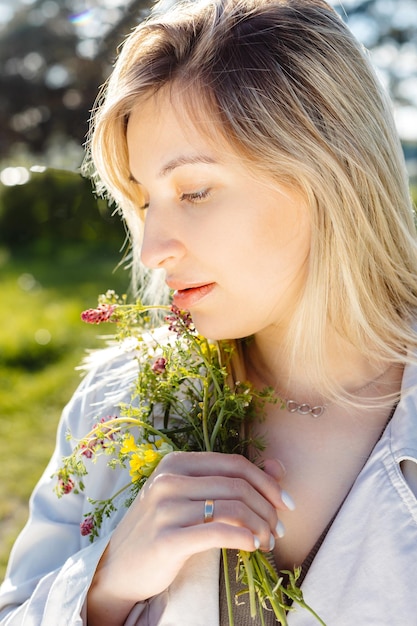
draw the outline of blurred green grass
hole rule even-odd
[[[115,271],[120,259],[118,252],[92,251],[85,246],[65,247],[50,257],[41,257],[20,252],[12,254],[0,249],[0,474],[2,478],[0,484],[0,580],[3,579],[9,552],[16,536],[26,521],[28,512],[28,499],[49,458],[54,446],[56,426],[63,407],[70,398],[80,380],[80,373],[75,369],[89,348],[103,346],[103,340],[99,338],[106,330],[101,327],[85,325],[80,319],[80,311],[96,305],[98,294],[112,288],[119,292],[126,292],[129,281],[128,273],[121,266]]]

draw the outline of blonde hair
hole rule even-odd
[[[196,110],[207,112],[207,133],[214,124],[237,152],[256,170],[266,174],[273,180],[297,187],[304,195],[311,210],[312,238],[308,277],[287,338],[288,355],[310,364],[311,381],[329,397],[341,395],[326,372],[326,330],[329,325],[371,360],[404,361],[405,346],[416,347],[417,341],[409,323],[417,304],[417,252],[413,213],[402,151],[387,100],[377,80],[365,52],[333,9],[322,0],[210,0],[178,4],[155,12],[128,36],[93,118],[89,145],[95,169],[93,176],[100,192],[104,190],[119,206],[132,233],[134,252],[140,250],[141,224],[134,209],[143,202],[136,186],[130,182],[126,137],[127,120],[134,105],[166,86],[181,87],[180,99],[193,120]]]

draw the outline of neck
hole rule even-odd
[[[303,361],[290,363],[287,355],[281,344],[265,333],[251,338],[244,346],[243,350],[247,376],[257,387],[272,386],[283,399],[291,399],[301,404],[307,403],[313,406],[326,404],[328,399],[311,377],[312,367]],[[341,339],[328,346],[326,362],[324,365],[329,377],[342,394],[358,395],[364,398],[370,397],[374,400],[381,396],[398,392],[401,384],[402,366],[393,366],[382,359],[370,360]]]

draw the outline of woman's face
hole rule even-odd
[[[244,164],[223,138],[210,141],[178,106],[174,106],[169,95],[162,91],[134,108],[128,124],[127,137],[131,175],[143,192],[146,208],[138,208],[138,212],[143,211],[145,220],[142,260],[149,268],[163,268],[168,286],[175,291],[174,302],[179,307],[190,311],[198,331],[211,339],[238,338],[273,329],[279,332],[285,330],[305,281],[310,247],[310,223],[308,210],[300,194],[288,187],[277,187]]]

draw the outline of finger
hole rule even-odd
[[[276,517],[272,526],[244,503],[238,500],[212,500],[214,507],[213,513],[208,522],[205,517],[205,505],[205,501],[196,501],[163,503],[158,509],[153,519],[154,530],[158,532],[167,528],[175,529],[179,527],[186,528],[205,523],[219,523],[242,528],[250,530],[251,534],[258,537],[262,550],[270,550],[274,545],[278,521]]]
[[[186,528],[179,529],[169,536],[169,541],[184,555],[189,556],[213,548],[223,548],[241,550],[252,552],[260,547],[260,541],[248,528],[230,525],[219,522],[213,522],[209,524],[201,524]]]
[[[238,477],[213,476],[205,477],[186,476],[174,474],[160,474],[154,481],[152,487],[152,495],[158,502],[155,509],[167,506],[167,510],[177,507],[180,499],[183,507],[186,500],[201,502],[207,499],[212,499],[216,501],[236,502],[240,504],[238,520],[242,510],[249,510],[256,515],[260,522],[268,525],[269,532],[274,532],[278,521],[276,508],[245,479]],[[229,515],[233,517],[233,505],[228,506]],[[191,518],[192,523],[198,523],[193,516]]]
[[[180,529],[190,529],[202,525],[213,527],[218,530],[218,524],[225,530],[226,525],[244,531],[243,536],[240,532],[235,535],[247,537],[243,545],[247,546],[248,536],[253,539],[254,535],[259,539],[258,546],[265,550],[272,549],[271,545],[273,533],[267,523],[241,501],[213,500],[214,508],[212,518],[208,523],[205,519],[205,500],[195,501],[184,499],[167,498],[157,502],[157,507],[146,502],[146,509],[144,513],[135,510],[135,504],[130,508],[125,518],[128,528],[128,534],[133,533],[136,524],[149,528],[146,534],[146,544],[160,546],[162,542]],[[212,536],[208,547],[229,547],[229,545],[218,545]],[[126,541],[126,531],[120,534],[120,540]],[[176,546],[172,551],[181,553],[180,547]],[[235,543],[230,547],[240,546],[235,538]]]
[[[249,529],[253,535],[259,539],[261,549],[267,551],[272,550],[275,544],[275,537],[277,533],[278,525],[278,520],[275,516],[273,527],[243,502],[239,500],[212,500],[213,504],[213,512],[211,517],[209,523],[215,522],[232,526]],[[207,523],[204,515],[205,509],[205,503],[199,502],[190,503],[192,510],[192,518],[195,525],[199,523]]]
[[[284,465],[277,459],[268,459],[264,461],[264,471],[278,482],[280,483],[285,476],[286,472]],[[281,489],[281,498],[286,508],[292,512],[295,508],[295,504],[292,498],[289,493]]]
[[[281,533],[276,509],[248,483],[241,478],[209,477],[194,477],[163,474],[156,478],[152,487],[152,492],[146,503],[147,511],[151,508],[153,512],[152,516],[154,527],[162,529],[167,528],[188,527],[199,524],[204,523],[204,502],[210,500],[215,501],[214,519],[219,522],[241,527],[246,527],[259,538],[262,549],[269,550],[273,547],[275,540]]]
[[[275,458],[265,459],[263,464],[265,472],[277,481],[280,482],[284,478],[286,474],[286,470],[284,465],[280,460]]]
[[[270,502],[274,508],[282,509],[286,507],[281,497],[281,490],[278,483],[274,478],[241,455],[206,452],[174,452],[163,458],[156,472],[161,473],[167,472],[191,476],[223,476],[231,478],[244,478],[257,491]]]

